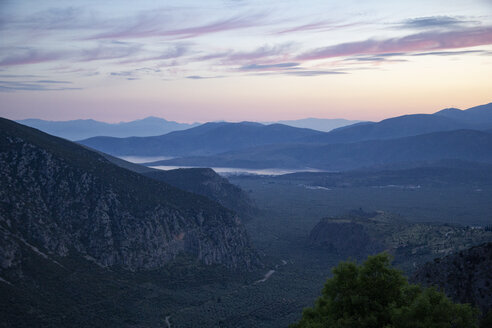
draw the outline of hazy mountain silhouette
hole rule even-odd
[[[378,140],[399,138],[441,131],[448,131],[462,129],[479,129],[478,125],[460,121],[442,116],[427,114],[414,114],[412,115],[406,115],[388,119],[375,123],[370,123],[358,124],[334,130],[321,136],[311,137],[305,139],[306,142],[323,143],[340,143],[355,142],[369,140]]]
[[[437,112],[433,115],[446,117],[458,120],[463,122],[467,122],[476,124],[480,126],[483,125],[488,125],[489,128],[492,121],[492,103],[482,105],[470,108],[466,110],[462,110],[455,108],[448,108]]]
[[[97,121],[91,119],[85,120],[55,121],[49,121],[37,119],[31,119],[19,120],[17,122],[40,130],[49,134],[72,140],[78,140],[98,136],[128,137],[133,136],[152,136],[165,134],[174,131],[187,129],[198,125],[198,123],[191,124],[179,123],[155,117],[148,117],[143,119],[128,122],[114,123],[109,123]]]
[[[176,131],[162,136],[148,137],[115,138],[109,137],[96,137],[80,141],[79,143],[104,152],[114,155],[155,156],[161,155],[167,156],[204,155],[221,153],[232,150],[271,144],[291,143],[305,137],[321,135],[323,133],[315,130],[296,128],[279,124],[265,125],[258,123],[248,122],[234,123],[220,122],[218,123],[208,123],[183,131]]]
[[[351,125],[362,122],[358,120],[336,119],[331,119],[309,118],[304,119],[294,120],[283,120],[275,122],[274,123],[287,125],[292,127],[305,128],[316,130],[324,132],[328,132],[337,128]]]
[[[492,163],[492,134],[474,130],[455,130],[387,140],[374,140],[341,144],[306,144],[272,145],[229,152],[214,156],[186,157],[152,163],[154,165],[172,165],[224,167],[261,168],[284,168],[299,169],[312,168],[341,171],[369,167],[409,162],[428,161],[435,161],[449,159],[465,160]]]
[[[342,143],[369,140],[390,139],[417,135],[441,131],[448,131],[462,129],[467,129],[484,130],[492,128],[492,103],[490,104],[474,107],[466,110],[461,110],[453,108],[443,110],[433,114],[419,114],[405,115],[387,119],[377,122],[364,122],[336,129],[321,136],[309,137],[303,140],[307,142],[324,143]]]

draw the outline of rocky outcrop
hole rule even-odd
[[[453,253],[487,241],[492,240],[492,232],[486,229],[424,223],[415,223],[406,221],[394,215],[382,211],[369,213],[361,210],[352,211],[341,217],[335,218],[324,218],[313,228],[308,239],[309,245],[343,257],[351,257],[357,259],[362,259],[369,255],[385,251],[391,254],[394,258],[393,264],[409,273],[413,272],[417,266],[431,260],[436,257]]]
[[[420,283],[426,286],[432,285],[444,290],[445,293],[456,302],[465,303],[470,303],[480,308],[484,314],[492,309],[492,241],[442,258],[438,258],[431,262],[425,264],[415,272],[411,279],[413,282]]]
[[[251,268],[259,264],[258,257],[251,247],[245,230],[237,216],[231,211],[204,197],[189,193],[113,165],[100,155],[72,143],[0,118],[0,252],[1,270],[13,272],[21,267],[22,261],[19,250],[22,244],[26,243],[53,258],[67,256],[71,251],[93,258],[96,263],[103,266],[115,266],[130,270],[156,269],[162,267],[181,253],[189,254],[205,264],[222,264],[230,268]]]

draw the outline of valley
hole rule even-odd
[[[492,328],[492,0],[338,1],[240,1],[236,0],[182,1],[22,1],[0,0],[0,328]]]
[[[142,154],[114,156],[73,143],[3,120],[1,164],[3,181],[1,222],[3,265],[0,273],[1,317],[17,327],[27,327],[38,320],[43,326],[58,325],[124,327],[140,326],[193,327],[285,327],[299,320],[303,309],[313,305],[333,267],[349,258],[360,262],[368,255],[385,251],[395,258],[393,264],[410,277],[427,262],[492,241],[492,165],[489,158],[490,133],[477,130],[454,130],[407,137],[334,144],[314,142],[298,143],[302,139],[326,136],[317,131],[256,124],[214,124],[173,133],[166,137],[150,137],[152,147],[165,148],[166,142],[187,134],[180,142],[190,148],[172,147],[174,159],[163,158],[163,153],[145,150]],[[228,163],[249,163],[250,164],[215,168],[179,168],[160,164],[188,162],[201,164]],[[214,149],[221,130],[244,140],[241,150],[232,151],[226,138]],[[129,143],[120,138],[121,146],[136,149],[135,138]],[[316,169],[305,170],[305,163],[325,163]],[[289,141],[281,138],[287,131],[296,131]],[[295,162],[289,170],[277,164]],[[268,166],[256,161],[262,156],[267,159]],[[195,144],[196,134],[205,144]],[[255,132],[261,135],[258,139],[250,138]],[[235,134],[239,130],[250,134]]]

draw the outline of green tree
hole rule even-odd
[[[302,319],[290,327],[297,328],[413,328],[469,328],[478,327],[478,312],[469,305],[457,304],[453,303],[442,293],[433,288],[422,288],[417,285],[410,285],[401,272],[390,265],[390,256],[384,253],[370,257],[360,266],[353,262],[342,262],[333,269],[333,277],[328,279],[322,291],[322,295],[317,300],[313,308],[308,308],[303,311]]]

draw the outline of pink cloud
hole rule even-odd
[[[415,34],[399,38],[395,38],[384,40],[375,40],[371,39],[363,41],[357,42],[344,43],[317,49],[304,53],[297,57],[298,60],[312,60],[347,56],[362,55],[368,55],[394,53],[401,53],[442,50],[447,49],[464,48],[492,44],[492,27],[484,27],[482,28],[472,28],[458,31],[440,32],[431,32]]]

